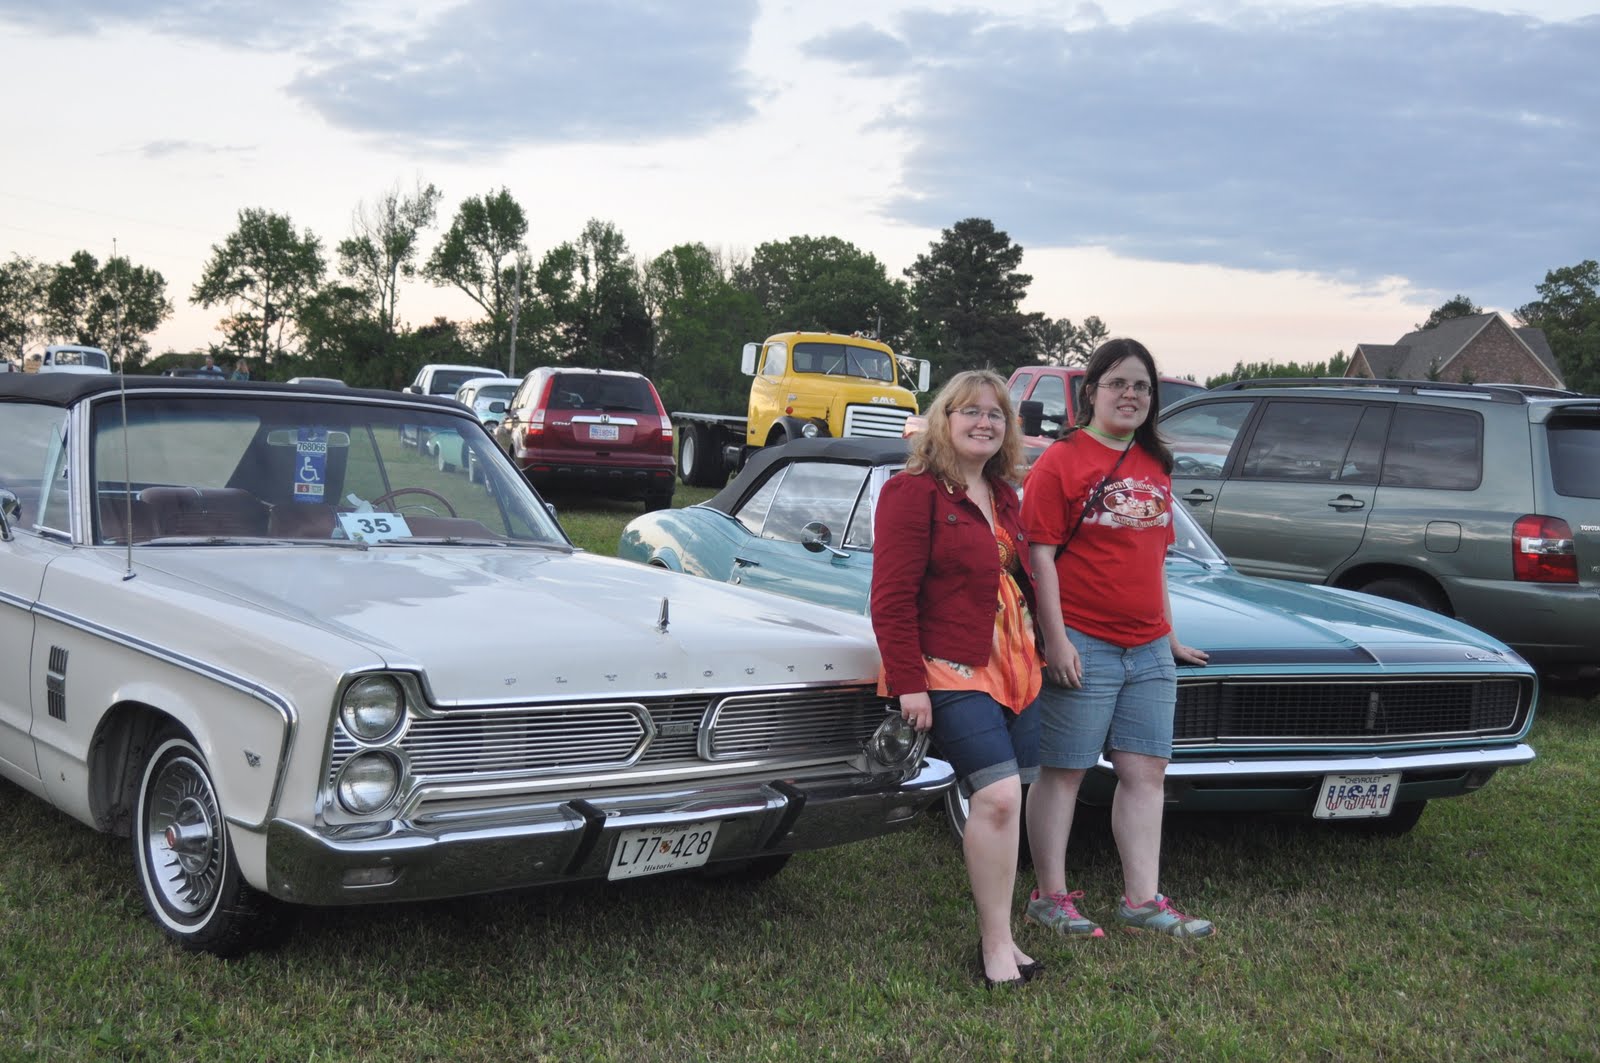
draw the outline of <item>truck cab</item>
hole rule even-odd
[[[749,447],[776,445],[797,437],[901,436],[907,420],[919,411],[915,392],[928,389],[930,366],[925,360],[898,358],[886,344],[860,336],[828,333],[791,332],[771,336],[763,344],[745,344],[741,370],[752,378],[744,444]]]
[[[52,345],[46,347],[40,359],[38,372],[99,373],[111,373],[110,359],[103,349],[77,345]]]

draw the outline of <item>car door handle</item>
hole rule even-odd
[[[736,556],[733,560],[734,565],[741,568],[754,567],[760,567],[760,563],[751,559]]]
[[[1200,489],[1196,488],[1185,495],[1181,496],[1183,501],[1192,504],[1198,504],[1204,502],[1210,502],[1215,500],[1215,496]]]
[[[1364,508],[1365,502],[1350,495],[1342,495],[1328,502],[1329,506],[1341,511]]]

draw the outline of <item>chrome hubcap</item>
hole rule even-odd
[[[218,892],[223,863],[221,812],[204,770],[191,759],[179,756],[164,766],[150,787],[145,835],[146,856],[152,885],[166,908],[177,913],[191,915],[207,911]]]

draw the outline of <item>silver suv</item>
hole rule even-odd
[[[1549,678],[1591,682],[1600,677],[1600,398],[1513,385],[1351,379],[1238,380],[1164,410],[1160,427],[1174,454],[1173,492],[1238,567],[1250,574],[1319,583],[1370,593],[1457,617],[1508,643]]]

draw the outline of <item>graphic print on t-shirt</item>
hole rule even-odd
[[[1087,521],[1109,527],[1116,526],[1138,530],[1167,526],[1171,520],[1168,495],[1159,485],[1135,478],[1123,478],[1106,486]]]

